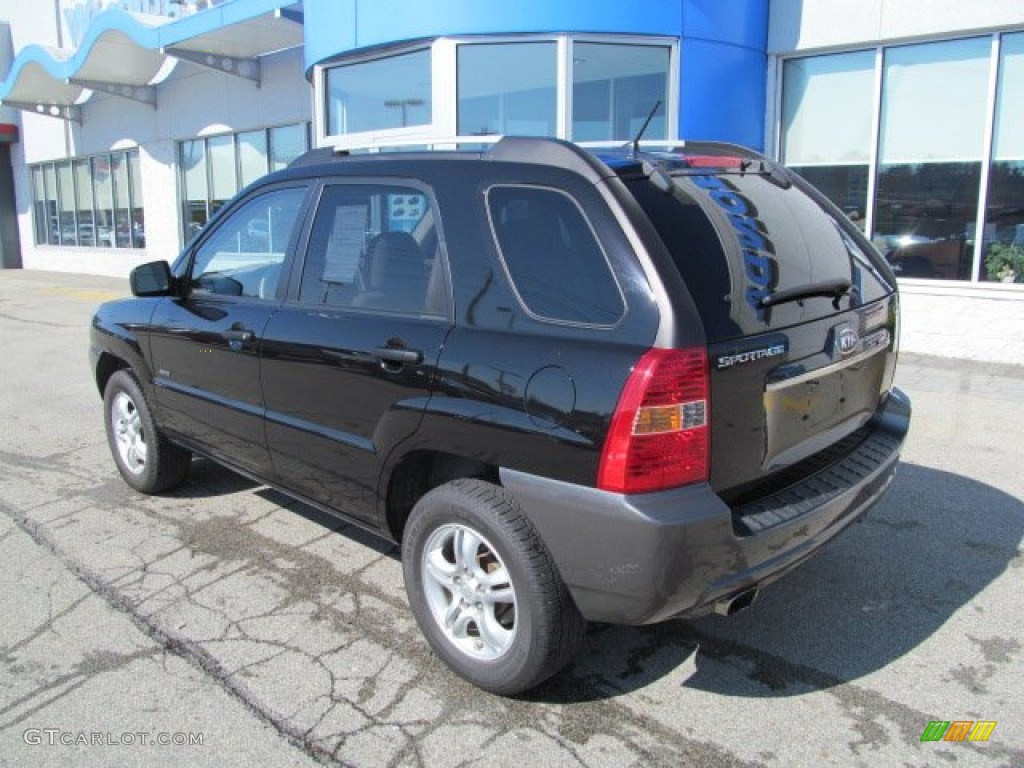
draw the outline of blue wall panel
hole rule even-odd
[[[769,0],[528,0],[305,0],[305,55],[307,68],[347,52],[416,39],[453,35],[562,32],[583,32],[657,35],[681,39],[680,133],[682,138],[727,140],[762,148],[766,81],[766,46]]]
[[[307,67],[353,48],[362,48],[419,38],[447,35],[579,31],[680,36],[683,0],[638,0],[634,2],[614,0],[304,0],[306,34],[305,53]],[[355,29],[345,29],[351,23]],[[766,0],[752,0],[760,4]]]
[[[763,53],[725,44],[698,40],[685,40],[682,46],[681,64],[680,135],[683,139],[726,140],[763,150],[766,89],[765,57]]]
[[[769,11],[767,2],[742,0],[686,0],[682,4],[682,37],[729,43],[762,51],[766,50]]]

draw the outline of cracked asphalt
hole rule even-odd
[[[881,505],[802,568],[768,588],[750,610],[736,617],[671,622],[648,628],[592,627],[577,664],[539,690],[513,701],[485,694],[450,674],[420,637],[404,595],[395,547],[201,459],[186,486],[164,497],[141,497],[121,482],[107,451],[99,399],[87,364],[87,324],[97,302],[127,293],[125,280],[38,272],[0,272],[0,766],[304,765],[405,766],[847,766],[1024,765],[1024,669],[1021,547],[1024,524],[1024,368],[904,355],[896,379],[914,400],[914,423],[895,482]],[[921,742],[920,736],[931,720],[997,720],[987,743]]]

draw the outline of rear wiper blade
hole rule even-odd
[[[845,278],[825,280],[798,286],[769,294],[761,298],[759,303],[761,307],[768,307],[812,297],[831,297],[836,306],[841,297],[848,293],[852,285],[850,280]]]

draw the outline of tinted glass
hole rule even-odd
[[[498,186],[487,191],[487,202],[492,227],[504,263],[517,295],[531,313],[542,319],[600,325],[615,324],[624,313],[623,298],[605,255],[592,230],[579,208],[570,197],[558,191],[534,187]]]
[[[270,299],[275,297],[282,264],[298,218],[306,192],[305,188],[290,188],[265,193],[248,201],[223,220],[199,248],[195,256],[192,271],[192,292],[209,293]]]
[[[848,279],[855,288],[839,307],[874,301],[890,291],[869,255],[864,253],[825,210],[795,185],[784,190],[759,173],[675,176],[672,192],[664,192],[646,179],[627,182],[628,186],[666,244],[704,320],[709,340],[715,342],[781,328],[837,313],[832,299],[818,296],[763,309],[758,302],[767,294],[833,279]]]
[[[442,314],[446,308],[443,266],[439,257],[435,218],[428,197],[423,192],[410,188],[360,185],[335,185],[326,188],[315,217],[300,288],[300,300],[308,303],[419,314]]]
[[[427,124],[431,123],[431,59],[429,49],[406,54],[328,69],[326,77],[327,89],[328,134],[335,135]]]

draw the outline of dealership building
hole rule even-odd
[[[950,0],[562,0],[97,0],[0,0],[0,254],[3,266],[124,276],[137,263],[172,258],[214,212],[249,182],[286,164],[310,147],[333,145],[359,151],[387,151],[401,145],[449,147],[453,136],[542,135],[581,141],[632,140],[653,111],[644,139],[723,140],[752,146],[796,169],[828,195],[887,256],[902,284],[904,350],[1024,364],[1024,0],[961,2]]]

